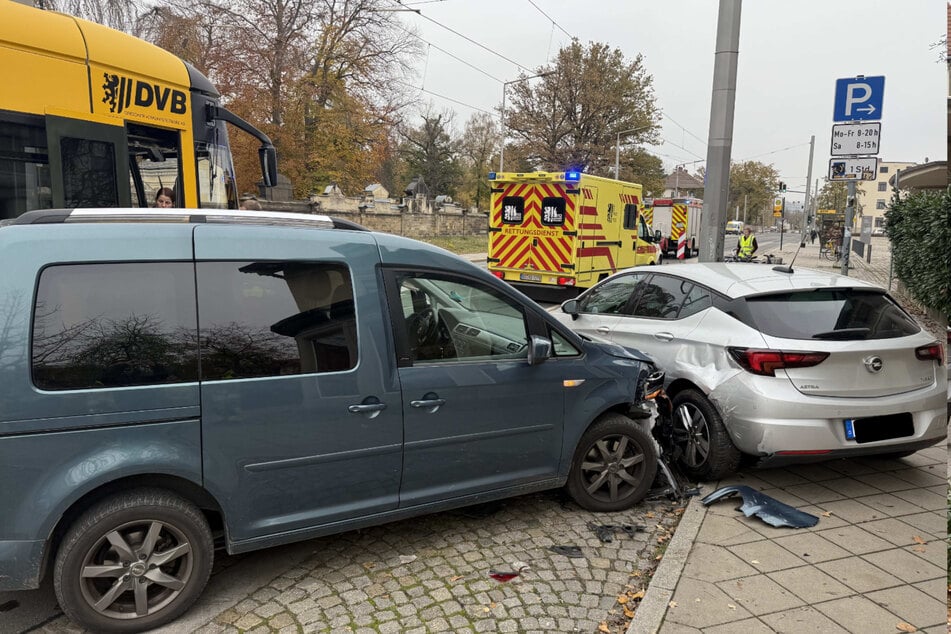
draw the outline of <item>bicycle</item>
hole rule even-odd
[[[741,256],[735,248],[729,255],[724,255],[723,262],[730,263],[730,262],[735,263],[739,262],[748,263],[761,263],[762,261],[759,256],[752,255],[748,256]]]
[[[828,260],[833,261],[838,261],[841,257],[841,250],[839,245],[836,241],[828,240],[820,247],[820,257],[823,257]]]

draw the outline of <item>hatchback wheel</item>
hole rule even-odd
[[[572,499],[582,507],[589,510],[603,512],[624,510],[642,500],[649,490],[656,474],[658,457],[653,438],[631,419],[619,414],[610,414],[604,416],[584,433],[576,449],[568,479],[567,490]]]
[[[59,604],[72,620],[94,632],[131,632],[154,628],[179,616],[197,599],[209,577],[213,554],[213,543],[210,530],[201,511],[192,504],[170,493],[158,490],[138,490],[108,498],[82,515],[67,532],[56,558],[54,585]]]
[[[679,462],[684,472],[692,478],[703,481],[719,479],[735,471],[739,465],[741,454],[733,444],[716,409],[705,396],[696,390],[689,389],[679,392],[673,399],[674,417],[673,415],[674,437],[681,451]]]

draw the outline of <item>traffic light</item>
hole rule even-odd
[[[787,191],[787,187],[785,183],[779,180],[778,185],[778,190],[780,193],[784,193]]]

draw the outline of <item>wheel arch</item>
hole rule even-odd
[[[223,534],[227,543],[225,517],[221,506],[211,493],[196,483],[183,477],[174,475],[144,473],[122,477],[99,484],[76,499],[66,508],[54,525],[46,541],[40,577],[40,581],[49,573],[63,539],[72,524],[88,509],[103,500],[118,494],[138,489],[161,489],[171,492],[196,505],[202,512],[214,535]],[[217,538],[215,545],[219,546]]]

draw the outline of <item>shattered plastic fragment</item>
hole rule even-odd
[[[627,524],[621,525],[610,525],[612,524],[597,525],[589,521],[586,525],[588,529],[594,532],[601,542],[606,543],[612,542],[615,531],[621,531],[627,534],[628,536],[633,537],[636,532],[641,532],[646,530],[646,526],[642,525],[631,525]]]
[[[583,555],[580,547],[571,545],[558,545],[549,547],[551,551],[565,556],[571,558],[582,558]]]
[[[736,485],[721,488],[708,495],[701,500],[704,505],[739,494],[743,497],[743,503],[736,509],[741,511],[748,517],[755,515],[768,524],[777,527],[787,527],[802,528],[815,526],[820,519],[816,516],[806,513],[744,485]]]

